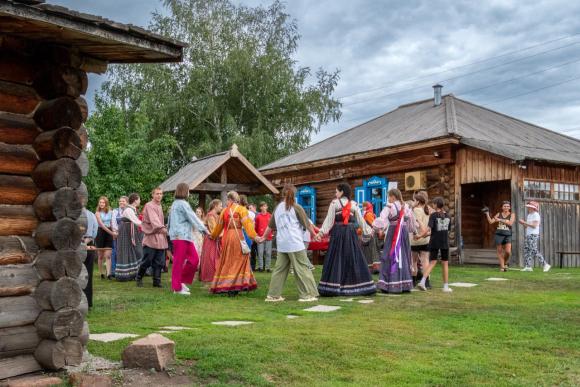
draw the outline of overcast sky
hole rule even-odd
[[[316,142],[389,111],[402,104],[432,97],[432,85],[439,82],[444,86],[443,91],[527,121],[580,138],[580,16],[580,2],[565,0],[525,1],[498,0],[478,1],[411,0],[391,1],[365,0],[293,0],[287,2],[287,11],[297,21],[301,38],[297,54],[299,65],[313,68],[340,69],[342,75],[335,95],[341,98],[343,115],[340,122],[326,126],[313,138]],[[47,0],[52,3],[119,21],[147,27],[153,10],[162,8],[160,0]],[[92,76],[88,98],[92,99],[104,76]],[[263,0],[240,0],[236,2],[251,6],[270,3]]]

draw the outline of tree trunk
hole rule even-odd
[[[10,357],[27,354],[33,354],[40,341],[40,338],[34,325],[27,325],[25,326],[0,329],[0,359]]]
[[[48,131],[67,126],[75,130],[79,129],[82,122],[82,114],[79,106],[73,98],[67,97],[62,97],[42,102],[34,114],[34,119],[38,126],[44,131]]]
[[[84,125],[80,125],[82,126],[77,130],[77,132],[79,135],[81,142],[81,146],[83,150],[86,150],[88,143],[88,133],[87,129]]]
[[[33,85],[38,94],[43,98],[48,100],[62,96],[69,96],[75,99],[86,92],[88,84],[87,74],[81,70],[66,66],[51,66],[38,74],[34,81]]]
[[[50,131],[44,132],[37,136],[33,146],[39,158],[43,160],[51,160],[66,157],[77,159],[80,155],[82,150],[80,138],[76,131],[68,127],[64,127]]]
[[[76,308],[80,305],[82,291],[75,280],[67,277],[63,277],[56,281],[42,281],[34,294],[34,296],[40,307],[45,310],[52,310],[57,311],[63,308]]]
[[[32,264],[25,264],[23,265],[11,265],[3,266],[0,271],[0,297],[19,296],[31,294],[40,281],[39,277],[36,270]]]
[[[38,194],[38,190],[31,177],[25,176],[13,176],[0,174],[0,192],[2,193],[0,196],[0,204],[28,205],[33,203]]]
[[[87,102],[84,97],[80,96],[79,97],[75,99],[81,111],[82,120],[83,124],[87,120],[88,116],[88,106]]]
[[[66,158],[56,160],[43,162],[38,165],[32,174],[32,177],[37,187],[42,191],[53,191],[63,187],[78,188],[82,178],[80,168],[73,159]]]
[[[2,236],[0,239],[0,265],[18,264],[31,263],[38,251],[38,247],[33,238],[29,237],[7,236]]]
[[[66,365],[71,366],[76,366],[82,364],[83,352],[83,346],[79,337],[67,337],[62,340],[64,345],[65,351],[65,359]]]
[[[11,205],[0,205],[0,236],[20,235],[24,235],[28,236],[32,235],[38,224],[38,221],[34,213],[34,210],[32,206]]]
[[[84,348],[85,347],[86,347],[88,343],[90,335],[90,331],[88,322],[86,321],[84,321],[83,326],[83,328],[79,337],[79,339]]]
[[[25,145],[32,144],[37,135],[42,133],[31,118],[18,114],[0,112],[0,142],[8,144],[16,144]]]
[[[23,356],[8,357],[10,358],[0,359],[0,380],[3,379],[29,373],[40,371],[42,368],[33,355],[21,355]]]
[[[32,87],[17,84],[8,82],[0,81],[0,111],[21,114],[28,114],[32,112],[41,101],[41,99]]]
[[[71,188],[65,188],[60,188],[58,191],[44,192],[39,195],[35,201],[33,207],[38,218],[43,221],[51,221],[60,219],[66,217],[70,218],[74,220],[80,216],[82,211],[82,205],[77,191]]]
[[[81,271],[80,275],[76,278],[76,280],[80,288],[84,290],[86,287],[88,283],[89,278],[89,274],[87,270],[85,265],[81,265]]]
[[[33,148],[29,145],[13,145],[2,143],[0,143],[0,173],[19,175],[30,175],[38,163],[38,157]]]
[[[67,218],[63,218],[55,222],[44,222],[39,224],[36,230],[35,238],[38,246],[44,249],[57,249],[55,250],[71,249],[75,250],[80,246],[81,240],[83,235],[79,226],[75,221]]]
[[[82,151],[78,159],[76,161],[80,168],[82,177],[86,177],[88,175],[89,169],[89,161],[86,152]]]
[[[24,296],[20,297],[0,297],[0,328],[4,328],[21,326],[31,324],[35,322],[41,310],[36,301],[32,296]]]
[[[38,334],[41,338],[59,340],[68,336],[79,336],[82,332],[84,319],[80,311],[76,309],[68,308],[57,311],[43,311],[39,316],[35,324],[38,331]]]
[[[66,352],[65,347],[62,341],[47,340],[42,340],[36,349],[34,355],[36,359],[44,368],[54,370],[59,370],[63,368],[66,364]]]
[[[84,320],[85,319],[88,314],[89,307],[88,304],[88,300],[85,293],[83,292],[82,291],[81,300],[81,301],[79,305],[78,310],[81,314]]]
[[[5,51],[0,62],[0,80],[27,85],[32,85],[33,81],[38,69],[32,62],[30,58],[20,55],[16,52],[11,52]]]
[[[83,265],[82,262],[82,257],[83,253],[81,249],[76,250],[61,250],[57,251],[51,250],[44,250],[39,254],[34,263],[39,276],[44,280],[58,280],[59,278],[66,277],[76,278],[81,274]]]

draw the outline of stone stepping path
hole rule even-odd
[[[488,281],[508,281],[508,279],[506,278],[491,277],[486,279]]]
[[[193,329],[189,327],[177,326],[164,326],[159,329],[170,331],[177,331],[188,330]]]
[[[374,300],[370,299],[362,299],[364,300],[359,300],[358,303],[363,304],[370,304],[374,303]]]
[[[353,302],[354,300],[354,298],[349,298],[345,299],[340,299],[341,302]]]
[[[322,305],[318,305],[310,308],[304,309],[304,311],[313,312],[320,312],[324,313],[331,312],[341,309],[341,307],[340,306]]]
[[[454,282],[456,283],[450,283],[449,286],[456,287],[470,288],[473,287],[478,286],[478,284],[472,283],[458,282]]]
[[[166,334],[177,333],[178,331],[163,330],[159,330],[158,332],[157,330],[157,333],[162,334]]]
[[[110,333],[94,334],[90,334],[89,337],[90,340],[108,343],[109,342],[115,341],[127,338],[134,338],[140,336],[136,334],[122,333],[116,333],[112,332]]]
[[[287,319],[296,319],[300,317],[301,316],[295,315],[287,315]]]
[[[215,322],[212,322],[213,325],[228,326],[237,326],[253,324],[255,322],[247,321],[219,321]]]

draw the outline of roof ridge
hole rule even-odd
[[[549,133],[550,134],[555,134],[565,138],[569,140],[573,140],[576,142],[580,143],[580,139],[575,138],[564,134],[554,130],[549,129],[527,121],[506,114],[489,108],[485,106],[476,104],[467,100],[459,98],[453,96],[453,98],[470,105],[500,115],[509,119],[517,121],[522,123],[528,125],[532,126]]]

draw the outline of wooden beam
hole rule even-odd
[[[397,147],[387,148],[352,154],[334,158],[315,161],[306,163],[287,166],[276,168],[261,170],[261,173],[269,179],[271,176],[287,172],[293,172],[335,165],[345,164],[344,163],[369,159],[384,156],[389,156],[394,154],[413,151],[426,148],[450,144],[459,144],[459,139],[452,137],[444,138],[412,144],[402,145]]]
[[[227,168],[225,164],[221,166],[221,172],[220,181],[223,186],[227,185]],[[221,198],[223,204],[224,202],[224,207],[227,200],[227,191],[225,188],[221,190]]]
[[[219,192],[226,191],[226,193],[233,190],[238,192],[251,193],[255,192],[259,189],[259,185],[255,184],[233,184],[211,183],[203,183],[192,189],[192,191],[203,192]]]

